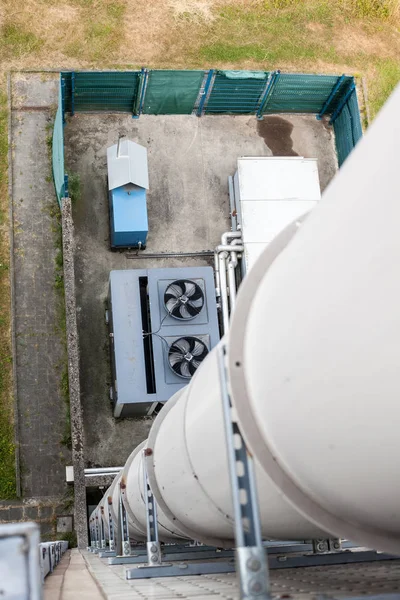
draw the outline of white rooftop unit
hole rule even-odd
[[[127,139],[120,139],[117,143],[107,149],[108,187],[110,191],[130,183],[146,189],[149,189],[149,183],[147,157],[147,148]]]
[[[241,229],[244,246],[244,251],[246,270],[250,269],[263,250],[274,238],[280,232],[297,218],[310,211],[321,198],[317,163],[317,159],[298,157],[240,157],[238,161],[238,167],[233,179],[233,201],[231,200],[236,228]]]

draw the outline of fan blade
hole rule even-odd
[[[204,349],[204,344],[201,342],[195,339],[193,347],[190,351],[192,355],[197,357],[201,355],[203,353]]]
[[[173,352],[174,353],[170,353],[168,358],[170,363],[172,367],[178,363],[180,363],[181,362],[183,357],[182,354]]]
[[[183,355],[187,354],[190,348],[190,344],[189,343],[186,339],[182,338],[174,342],[173,346],[173,350],[176,351],[176,349],[182,353]]]
[[[169,298],[165,304],[166,308],[169,313],[173,312],[173,311],[179,304],[179,300],[175,298]]]
[[[185,290],[184,292],[187,297],[190,298],[195,294],[196,290],[196,286],[194,282],[189,281],[185,281],[184,284]]]
[[[182,304],[179,309],[179,312],[183,319],[186,319],[191,317],[192,316],[188,310],[186,304]]]
[[[180,366],[180,371],[181,375],[188,378],[191,377],[190,369],[189,368],[189,364],[187,361],[183,361]]]
[[[193,300],[193,298],[190,299],[187,304],[195,308],[202,308],[203,304],[203,298],[202,296],[198,298]]]
[[[177,299],[183,295],[184,291],[183,287],[179,284],[176,282],[167,287],[166,294],[170,294],[175,298]]]
[[[203,292],[198,284],[195,284],[193,293],[191,294],[190,298],[193,302],[195,300],[202,299],[203,301],[204,296]]]
[[[196,371],[199,366],[200,366],[201,363],[202,362],[195,359],[193,359],[190,364],[195,368]]]

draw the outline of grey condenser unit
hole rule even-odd
[[[164,403],[177,391],[186,385],[208,353],[220,341],[213,271],[211,267],[180,268],[111,271],[109,281],[108,316],[111,356],[112,378],[111,394],[115,417],[125,417],[151,414],[159,403]]]

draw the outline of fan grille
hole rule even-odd
[[[193,376],[197,369],[208,353],[208,350],[204,342],[198,338],[190,336],[192,337],[182,337],[172,343],[168,352],[168,362],[170,367],[175,374],[182,378],[189,379]]]
[[[195,281],[184,279],[173,281],[166,289],[164,295],[164,304],[167,311],[174,318],[182,320],[189,320],[195,318],[200,312],[204,305],[204,295],[200,286]]]

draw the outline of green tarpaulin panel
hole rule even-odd
[[[351,95],[334,123],[335,139],[339,166],[341,166],[362,136],[362,129],[356,92],[354,91]]]
[[[212,89],[205,108],[205,114],[247,114],[256,112],[265,89],[268,77],[268,73],[263,72],[245,71],[241,72],[235,71],[218,71],[215,77]],[[243,77],[237,74],[243,73]]]
[[[134,71],[130,72],[75,72],[75,87],[72,91],[71,77],[71,73],[63,73],[62,76],[66,83],[66,101],[65,105],[66,111],[71,110],[71,96],[74,95],[74,110],[77,112],[83,112],[87,111],[94,112],[133,112],[133,107],[137,97],[139,80],[138,77],[139,72]]]
[[[234,70],[229,71],[225,70],[223,72],[225,76],[229,79],[265,79],[265,72],[259,71],[252,71],[240,70],[232,71]]]
[[[278,78],[272,90],[264,109],[263,113],[319,113],[324,105],[337,81],[337,76],[305,74],[285,74],[281,73]],[[353,77],[346,77],[337,93],[334,100],[329,107],[331,113],[340,99],[347,91],[353,80]]]
[[[57,198],[60,205],[64,196],[64,146],[63,123],[62,107],[61,88],[61,83],[59,89],[59,94],[58,107],[54,123],[52,142],[52,165],[53,177]]]
[[[145,96],[143,110],[143,114],[191,114],[193,110],[204,76],[204,71],[178,71],[167,70],[163,71],[150,71]]]

